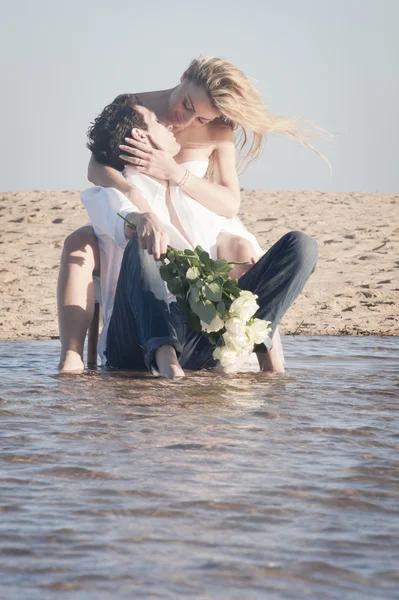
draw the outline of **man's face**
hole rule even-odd
[[[171,95],[169,103],[169,122],[175,131],[183,129],[189,126],[202,126],[221,116],[221,113],[213,106],[207,93],[202,87],[190,82],[187,78],[183,78],[180,84]]]
[[[180,145],[176,140],[171,130],[171,126],[167,127],[160,122],[154,112],[153,112],[142,106],[136,106],[136,110],[140,112],[143,116],[148,128],[147,131],[140,130],[143,135],[151,134],[158,146],[162,149],[168,152],[173,156],[177,155],[180,150]]]

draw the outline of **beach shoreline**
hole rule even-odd
[[[319,260],[317,268],[300,296],[282,320],[280,330],[285,335],[399,335],[399,194],[342,193],[325,193],[313,191],[285,192],[272,192],[264,190],[243,190],[240,217],[249,230],[256,235],[262,247],[266,250],[289,230],[300,230],[315,238],[319,247]],[[87,224],[88,220],[77,191],[30,191],[0,193],[0,341],[57,338],[56,285],[60,258],[64,238],[78,227]]]

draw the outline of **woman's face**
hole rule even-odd
[[[172,129],[170,125],[166,126],[159,121],[155,113],[143,106],[136,106],[136,110],[142,114],[147,126],[147,131],[136,129],[138,128],[133,129],[134,132],[141,138],[147,139],[147,134],[151,134],[154,140],[159,147],[174,156],[180,151],[180,145],[176,140],[174,135],[171,130]]]
[[[176,131],[183,129],[189,126],[202,126],[221,116],[221,113],[213,106],[206,92],[202,87],[197,85],[185,78],[183,78],[179,86],[172,92],[169,103],[168,118],[168,122],[173,126],[173,130]]]

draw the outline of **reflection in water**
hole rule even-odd
[[[93,371],[78,377],[58,377],[55,373],[59,342],[1,343],[0,410],[2,441],[0,452],[0,598],[48,599],[68,590],[70,598],[247,598],[394,598],[399,584],[398,521],[399,505],[398,424],[398,338],[293,338],[284,339],[289,372],[275,379],[253,371],[229,378],[207,372],[190,374],[186,379],[170,382],[142,374]]]

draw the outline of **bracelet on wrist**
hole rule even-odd
[[[185,172],[182,178],[179,182],[176,183],[177,186],[180,187],[184,186],[187,181],[187,180],[189,176],[189,172],[186,168],[185,171]]]

